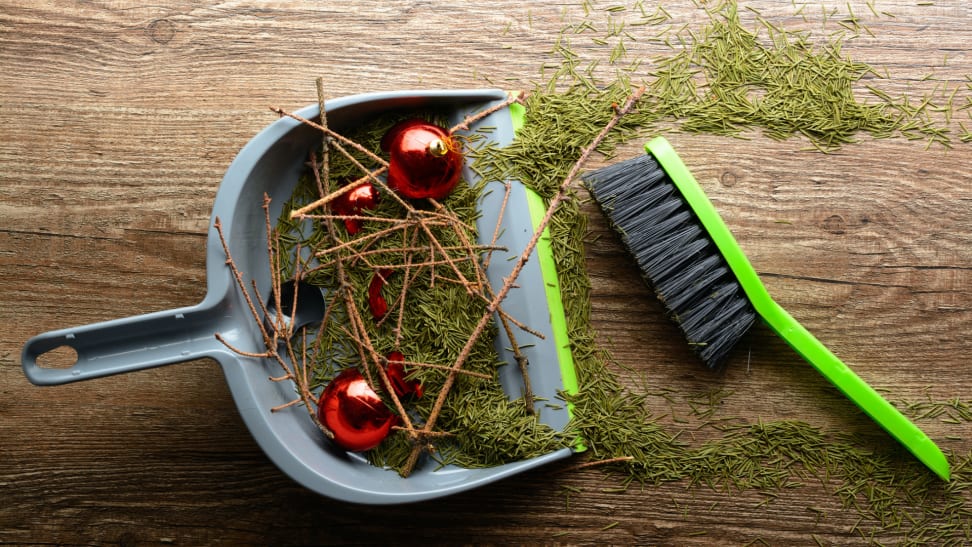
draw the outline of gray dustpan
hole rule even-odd
[[[471,489],[571,455],[573,449],[565,448],[534,458],[489,468],[473,469],[424,465],[406,479],[395,472],[370,465],[360,454],[349,454],[330,447],[304,410],[293,408],[271,413],[270,409],[294,399],[292,384],[268,381],[268,376],[280,374],[276,364],[235,354],[214,338],[217,332],[236,348],[256,352],[263,350],[261,336],[226,265],[226,256],[211,222],[207,243],[207,295],[199,305],[44,333],[29,340],[21,352],[24,374],[36,385],[62,384],[208,357],[219,361],[241,416],[257,442],[274,463],[297,482],[327,497],[358,503],[391,504],[425,500]],[[319,145],[321,137],[317,131],[290,118],[280,118],[254,137],[230,165],[216,195],[212,216],[220,219],[233,259],[245,275],[255,280],[265,302],[271,292],[262,201],[265,192],[272,198],[271,215],[276,219],[304,169],[308,151]],[[522,348],[531,365],[531,381],[536,397],[554,400],[571,381],[572,369],[564,333],[550,325],[563,317],[558,291],[550,289],[557,279],[550,258],[540,261],[536,249],[504,304],[505,311],[545,336]],[[326,103],[329,126],[339,132],[359,121],[388,110],[430,108],[446,111],[452,123],[506,99],[506,93],[498,90],[466,90],[462,91],[411,91],[365,94],[334,99]],[[516,262],[507,258],[519,256],[533,233],[529,199],[536,218],[536,198],[515,181],[498,243],[508,249],[495,254],[486,273],[497,291]],[[491,237],[499,214],[504,185],[493,181],[483,196],[479,225],[481,238]],[[496,128],[484,136],[504,146],[513,139],[513,123],[508,109],[499,110],[477,124]],[[69,368],[48,368],[38,365],[38,357],[65,345],[77,351],[77,362]],[[570,417],[568,408],[542,408],[541,419],[556,430],[564,430]],[[518,397],[521,383],[515,366],[501,367],[500,381],[511,397]],[[509,340],[502,333],[495,343],[501,357],[512,363]],[[296,113],[308,119],[318,116],[318,106],[307,107]],[[476,182],[477,176],[467,165],[463,177]]]

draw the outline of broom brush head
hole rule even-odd
[[[950,467],[947,457],[927,435],[831,352],[791,315],[774,301],[708,197],[669,143],[663,137],[657,137],[645,145],[647,155],[598,170],[584,176],[584,181],[626,246],[693,348],[709,367],[720,367],[732,349],[759,317],[821,374],[943,480],[950,480]]]
[[[721,368],[733,348],[755,322],[757,315],[741,285],[718,249],[661,164],[650,153],[584,174],[582,180],[605,213],[610,223],[639,267],[644,278],[655,291],[670,317],[681,329],[690,346],[709,368]]]

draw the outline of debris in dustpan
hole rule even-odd
[[[553,209],[545,209],[543,199],[518,180],[482,176],[469,161],[463,161],[462,178],[466,181],[440,202],[421,199],[391,216],[381,212],[397,199],[377,181],[372,181],[381,200],[366,192],[352,201],[362,228],[352,238],[336,246],[336,256],[316,256],[310,243],[327,221],[323,218],[293,219],[283,210],[304,172],[311,202],[323,195],[313,174],[326,164],[331,176],[341,160],[321,159],[308,171],[308,153],[320,147],[322,132],[294,118],[318,118],[319,104],[272,123],[249,141],[229,166],[214,200],[212,228],[207,237],[207,297],[197,305],[47,332],[29,339],[20,355],[25,375],[36,385],[57,385],[205,358],[219,361],[241,416],[257,441],[280,468],[314,491],[342,500],[373,504],[406,503],[468,490],[571,455],[576,445],[565,440],[572,412],[557,401],[576,384],[560,302],[557,270],[545,230]],[[499,90],[431,90],[369,93],[328,100],[324,106],[334,128],[349,134],[377,121],[381,113],[423,108],[446,128],[483,109],[501,108],[456,135],[466,151],[503,149],[513,142],[515,108],[503,109],[509,94]],[[325,439],[316,410],[321,392],[343,369],[355,367],[401,423],[389,425],[390,438],[366,455],[346,451]],[[390,226],[414,226],[398,244],[411,246],[427,237],[429,252],[442,255],[435,260],[378,261],[384,243],[395,244],[395,237],[373,238],[343,267],[343,251],[381,226],[382,218]],[[340,406],[323,408],[324,421],[335,416],[343,434],[358,433],[361,421],[345,419],[346,409],[368,407],[373,401],[360,381],[334,386]],[[64,345],[78,352],[77,362],[69,368],[45,368],[37,358]],[[380,317],[341,312],[344,300],[364,308],[374,278],[373,295]],[[435,329],[409,346],[408,325],[395,314],[408,305],[407,319]],[[476,268],[448,253],[465,249],[482,250],[489,268]],[[412,271],[423,265],[436,268],[425,280],[443,294],[418,298],[421,278]],[[484,270],[489,284],[473,300],[455,270],[471,281]],[[538,396],[531,415],[519,366],[530,367],[530,387]],[[477,317],[470,301],[482,312],[474,327],[485,337],[473,338],[459,320]],[[356,450],[384,428],[370,427],[363,438],[344,438]],[[513,342],[500,321],[489,322],[501,309],[519,340]],[[406,479],[370,463],[368,458],[381,466],[413,470]],[[330,215],[332,230],[351,237],[336,215]],[[455,360],[438,363],[435,352],[454,352]],[[437,449],[433,459],[457,465],[440,466],[428,461],[429,446]],[[434,429],[422,408],[440,412]],[[375,151],[388,122],[366,146]],[[345,277],[328,274],[329,264],[341,267]],[[291,222],[290,227],[275,231],[277,222]],[[396,332],[392,338],[372,336],[379,332]],[[489,401],[484,408],[470,403],[475,399]],[[357,395],[347,406],[340,396]],[[440,372],[438,393],[432,376]],[[481,453],[467,451],[478,443]],[[406,301],[398,299],[407,285]]]
[[[379,114],[342,135],[312,120],[299,120],[321,130],[326,146],[309,151],[307,171],[279,219],[270,218],[268,197],[264,202],[273,291],[269,304],[251,300],[250,311],[261,328],[267,350],[262,356],[278,363],[284,374],[273,379],[293,381],[298,394],[289,406],[300,405],[331,442],[347,451],[364,452],[375,465],[391,467],[407,477],[427,452],[441,462],[471,467],[490,466],[544,454],[569,446],[574,439],[539,420],[522,349],[544,336],[504,309],[504,296],[517,281],[515,274],[497,288],[487,280],[487,269],[502,231],[499,225],[490,227],[491,234],[477,234],[476,222],[484,186],[459,181],[464,155],[471,163],[483,134],[469,133],[469,126],[489,114],[508,107],[517,98],[512,95],[507,101],[471,116],[448,129],[435,112],[404,111]],[[275,322],[262,321],[267,309],[300,311],[299,291],[281,291],[291,284],[320,287],[326,299],[323,315],[312,325],[302,326],[279,312]],[[515,397],[510,397],[496,379],[498,367],[518,366],[523,378]],[[497,353],[495,341],[500,328],[509,339],[513,358],[509,363]],[[239,287],[246,292],[245,273],[237,270],[229,257]],[[280,302],[282,293],[294,301]]]

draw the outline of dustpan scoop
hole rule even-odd
[[[472,489],[570,455],[573,449],[567,447],[538,457],[482,469],[424,465],[407,478],[369,464],[362,455],[349,454],[328,445],[302,409],[269,410],[293,399],[295,387],[287,382],[271,382],[267,377],[278,372],[266,361],[236,354],[214,338],[217,333],[239,350],[261,352],[263,340],[226,265],[226,255],[211,222],[207,240],[207,297],[198,305],[44,333],[29,340],[22,350],[23,373],[36,385],[62,384],[204,358],[216,359],[221,366],[239,412],[258,444],[279,468],[308,489],[336,499],[363,504],[390,504],[420,501]],[[319,132],[290,118],[280,118],[256,135],[240,152],[226,171],[215,200],[212,216],[220,219],[231,255],[241,271],[254,280],[264,302],[271,291],[262,200],[265,193],[271,197],[270,215],[277,218],[305,168],[308,152],[321,144]],[[571,367],[563,361],[564,334],[552,328],[551,317],[560,312],[547,301],[560,295],[549,288],[557,282],[552,259],[535,251],[504,304],[504,311],[545,336],[522,348],[530,363],[531,384],[537,397],[553,401],[571,380]],[[403,109],[435,109],[443,111],[454,125],[467,116],[504,101],[508,94],[499,90],[467,90],[459,91],[405,91],[356,95],[327,101],[328,125],[337,131],[384,112]],[[497,290],[522,250],[533,233],[532,207],[535,212],[537,200],[518,182],[512,180],[512,193],[501,222],[502,237],[497,244],[507,250],[494,252],[487,275]],[[483,193],[479,223],[480,238],[492,238],[506,185],[494,180]],[[494,128],[484,136],[502,147],[513,139],[513,122],[509,109],[498,110],[475,125]],[[69,368],[44,368],[37,359],[64,345],[77,352],[77,362]],[[570,417],[568,408],[543,408],[540,420],[557,430],[564,430]],[[500,382],[511,398],[519,398],[522,382],[513,366],[501,368]],[[495,339],[500,358],[513,362],[505,332]],[[296,113],[310,120],[320,114],[316,104]],[[466,162],[462,177],[472,184],[480,180]]]

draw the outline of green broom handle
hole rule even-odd
[[[950,479],[949,463],[940,449],[927,435],[831,352],[771,297],[737,242],[702,189],[669,143],[659,136],[645,146],[647,152],[655,157],[693,210],[736,276],[756,311],[771,328],[822,375],[911,452],[914,456],[945,481]]]

